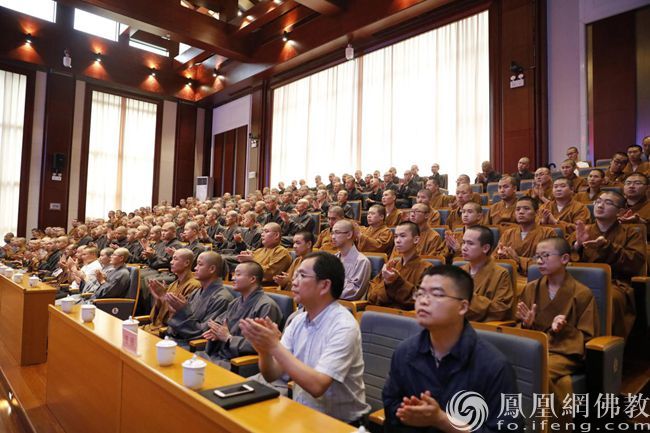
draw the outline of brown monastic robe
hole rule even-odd
[[[430,207],[433,209],[447,208],[452,204],[455,199],[455,196],[446,195],[439,192],[433,196],[430,202]]]
[[[516,203],[516,198],[509,204],[502,200],[492,205],[487,216],[486,215],[485,223],[489,225],[498,226],[501,231],[513,226],[516,225],[515,213]]]
[[[524,276],[527,272],[528,267],[532,259],[532,257],[535,253],[537,244],[544,239],[557,237],[555,230],[549,227],[537,225],[527,233],[524,239],[521,238],[522,232],[521,226],[518,226],[510,228],[504,231],[499,240],[499,244],[494,250],[493,254],[496,258],[496,253],[500,246],[511,246],[520,257],[520,263],[519,272]]]
[[[613,294],[613,321],[612,334],[625,338],[629,335],[634,323],[636,315],[634,293],[629,283],[632,277],[640,274],[642,269],[646,264],[646,243],[640,231],[632,225],[622,224],[615,222],[606,233],[601,232],[597,224],[591,224],[586,227],[589,234],[590,239],[594,240],[602,235],[607,241],[606,245],[597,248],[593,246],[585,246],[576,253],[572,254],[572,261],[578,261],[592,263],[605,263],[610,265],[612,273]],[[574,245],[576,237],[575,232],[569,239],[570,244]]]
[[[302,262],[303,258],[302,256],[297,256],[293,261],[290,266],[286,272],[288,276],[288,280],[286,284],[282,286],[281,287],[282,290],[290,290],[292,285],[292,279],[294,274],[297,270]]]
[[[570,274],[566,273],[565,279],[552,300],[549,296],[548,279],[545,275],[537,280],[529,282],[520,296],[519,301],[523,302],[530,308],[536,303],[537,313],[531,329],[543,332],[548,335],[549,351],[549,366],[550,392],[555,394],[557,402],[562,402],[566,396],[572,392],[572,383],[570,375],[582,369],[584,365],[585,347],[586,342],[600,334],[599,327],[598,308],[592,293],[590,289],[573,278]],[[552,332],[551,328],[554,318],[559,315],[565,315],[567,323],[559,333]]]
[[[631,210],[645,220],[647,241],[650,242],[650,201],[645,197],[634,205],[630,206],[626,203],[625,210]],[[640,224],[640,222],[636,222],[634,223]]]
[[[472,275],[474,282],[474,291],[471,303],[468,311],[465,316],[468,320],[482,322],[491,321],[508,320],[512,318],[513,309],[514,291],[512,284],[512,279],[508,271],[497,264],[492,258],[488,258],[488,260],[485,264],[476,274]],[[471,274],[470,264],[468,263],[461,268]]]
[[[264,247],[256,249],[252,254],[253,260],[262,266],[264,273],[263,283],[273,283],[273,276],[281,273],[287,271],[291,264],[292,260],[290,255],[287,249],[279,245],[273,248],[268,248]]]
[[[386,284],[381,273],[371,280],[368,293],[368,300],[371,304],[407,310],[411,310],[414,308],[413,291],[420,285],[424,271],[432,265],[423,260],[416,254],[408,263],[403,264],[403,257],[400,256],[392,260],[393,267],[399,274],[395,282],[391,284]]]
[[[393,239],[394,237],[392,231],[385,225],[383,224],[375,228],[371,226],[367,227],[360,227],[360,234],[357,245],[357,249],[361,252],[373,252],[384,253],[389,256],[393,248]]]
[[[143,329],[157,335],[159,328],[166,325],[171,313],[166,302],[161,302],[160,300],[156,300],[150,314],[150,323],[146,325]],[[181,295],[186,298],[193,292],[201,287],[200,281],[196,280],[191,274],[185,281],[181,283],[177,280],[171,283],[167,289],[167,293]]]
[[[323,251],[334,253],[339,249],[332,244],[331,229],[327,228],[320,232],[320,233],[314,246],[314,248]]]
[[[526,190],[522,193],[526,196],[533,197],[531,198],[536,198],[542,202],[540,198],[537,194],[535,189],[531,187],[531,189]],[[544,197],[549,200],[553,199],[552,189],[552,185],[544,190]]]
[[[390,227],[394,227],[398,225],[402,220],[401,217],[401,213],[400,209],[394,208],[391,212],[386,215],[385,222],[386,226],[390,228]]]
[[[613,173],[609,168],[605,172],[605,178],[602,185],[613,186],[623,186],[624,179],[626,175],[625,171],[617,174]]]
[[[625,175],[628,175],[634,172],[635,173],[641,173],[647,176],[648,175],[650,174],[650,163],[648,162],[642,162],[637,166],[636,170],[633,169],[631,164],[629,161],[623,171]]]
[[[542,213],[544,209],[550,209],[551,213],[558,221],[556,225],[562,228],[565,234],[569,235],[574,231],[576,222],[580,220],[587,224],[591,221],[591,214],[585,204],[572,200],[564,206],[561,211],[558,208],[557,202],[554,200],[551,201],[540,206],[538,213],[538,218],[542,219]]]
[[[589,189],[579,192],[574,195],[574,200],[585,204],[593,204],[593,202],[601,191],[596,192],[595,194],[591,195],[591,191]]]
[[[441,217],[439,212],[435,209],[430,207],[430,214],[428,222],[429,226],[431,227],[440,225]]]
[[[577,192],[582,190],[586,187],[588,187],[587,181],[585,178],[578,176],[574,174],[569,180],[572,182],[571,186],[574,193],[578,193]]]

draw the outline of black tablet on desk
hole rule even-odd
[[[280,394],[276,389],[252,380],[241,383],[205,390],[200,392],[200,394],[216,404],[226,409],[231,409],[278,397]]]

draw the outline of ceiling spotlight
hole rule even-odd
[[[237,15],[239,17],[241,17],[243,14],[244,13],[240,10],[238,10]]]
[[[156,77],[156,68],[154,67],[151,68],[150,76],[152,77]]]
[[[274,0],[274,3],[278,5],[282,3],[282,0]]]
[[[27,33],[25,39],[25,43],[29,45],[33,44],[32,43],[32,37],[31,33]]]
[[[99,52],[96,53],[95,62],[100,63],[101,63],[102,59],[102,54]]]
[[[283,42],[287,42],[290,41],[290,37],[289,32],[285,31],[284,30],[282,38]]]
[[[190,79],[189,78],[186,84],[187,87],[191,87],[192,85],[192,80]]]
[[[347,60],[353,60],[354,56],[354,49],[351,44],[348,44],[346,48],[345,49],[345,56]]]

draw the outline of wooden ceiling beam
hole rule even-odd
[[[298,3],[293,0],[288,0],[278,5],[271,0],[267,0],[256,5],[246,12],[246,16],[239,17],[230,22],[239,29],[233,34],[238,37],[243,37],[258,29],[263,30],[265,26],[294,9],[299,7]],[[251,22],[246,18],[250,16],[254,18]]]
[[[172,40],[179,41],[196,47],[215,52],[228,58],[246,62],[251,60],[248,52],[246,42],[239,38],[232,37],[232,33],[237,29],[233,25],[196,12],[181,6],[179,2],[167,0],[131,0],[127,2],[123,0],[58,0],[61,2],[103,16],[116,20],[148,32],[159,35],[169,35]]]
[[[334,15],[340,13],[342,10],[342,8],[332,1],[328,0],[295,0],[296,2],[301,4],[312,10],[313,10],[323,15]]]

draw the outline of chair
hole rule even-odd
[[[596,161],[595,166],[600,168],[601,167],[609,167],[609,166],[611,162],[611,158],[608,158],[604,159],[596,159]]]
[[[447,221],[450,211],[450,209],[446,208],[440,208],[442,209],[438,209],[438,211],[440,215],[440,221],[441,225],[446,225]]]
[[[482,205],[482,214],[484,218],[488,215],[490,210],[490,206],[486,204]]]
[[[447,189],[448,185],[448,174],[441,174],[440,177],[440,188]],[[445,193],[446,195],[446,192]]]
[[[352,200],[348,201],[348,203],[351,207],[353,211],[354,219],[358,222],[360,222],[361,218],[361,211],[362,209],[361,200]]]
[[[592,219],[594,218],[594,204],[592,203],[588,203],[590,204],[586,204],[587,208],[588,208]]]
[[[316,238],[319,234],[321,230],[321,213],[319,212],[310,212],[311,219],[314,221],[314,226],[312,230],[313,233]]]
[[[370,279],[374,278],[374,277],[380,273],[382,268],[388,259],[387,255],[383,253],[365,252],[364,255],[370,260],[371,266],[371,272]]]
[[[586,373],[572,375],[574,393],[613,393],[617,394],[620,390],[622,381],[622,370],[624,341],[621,337],[611,337],[612,317],[612,298],[611,271],[609,265],[598,263],[570,263],[567,270],[575,279],[590,288],[592,292],[598,307],[601,331],[599,336],[586,343]],[[528,268],[528,282],[533,281],[541,277],[538,266],[533,265]]]
[[[483,193],[481,193],[480,196],[481,201],[481,205],[485,206],[488,205],[489,201],[489,197],[487,194]]]
[[[491,204],[494,204],[500,202],[502,199],[500,195],[498,194],[494,194],[491,199]]]
[[[587,177],[588,175],[595,167],[584,167],[582,168],[578,168],[578,172],[580,177]]]
[[[446,230],[450,230],[448,226],[437,225],[439,226],[435,226],[431,227],[431,229],[437,232],[440,237],[444,240],[445,238],[445,234]]]
[[[554,180],[559,179],[557,178],[562,177],[562,172],[560,171],[552,171],[551,174],[551,178]]]
[[[421,259],[426,261],[430,263],[433,266],[438,266],[443,265],[446,263],[446,259],[442,256],[423,256],[425,255],[421,256]]]
[[[362,209],[368,209],[368,205],[367,200],[369,197],[371,193],[372,192],[363,192],[361,193],[362,197]]]
[[[129,272],[130,284],[125,298],[110,298],[96,299],[93,302],[97,308],[122,320],[126,320],[130,316],[134,316],[137,308],[139,299],[141,295],[140,286],[140,268],[133,266],[126,266]]]
[[[474,183],[476,184],[470,184],[471,191],[474,193],[479,193],[479,194],[483,193],[483,184],[477,183],[479,184]]]
[[[492,200],[494,196],[498,193],[498,182],[489,182],[487,185],[486,192],[490,200]]]
[[[534,184],[534,179],[524,179],[520,181],[519,191],[524,191],[532,188]]]
[[[292,263],[296,258],[297,256],[295,250],[293,248],[289,248],[288,251],[291,257]]]

